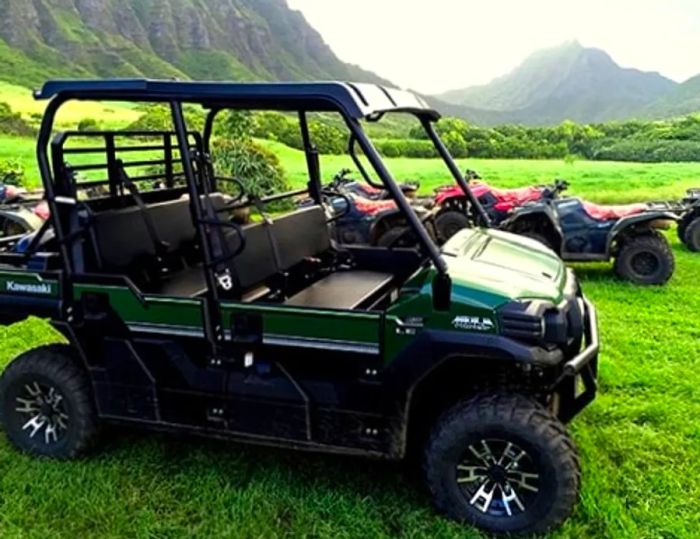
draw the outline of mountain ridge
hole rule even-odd
[[[50,77],[117,77],[190,78],[220,80],[272,80],[335,79],[388,84],[386,80],[357,66],[342,62],[300,12],[289,8],[285,0],[112,0],[0,0],[0,10],[5,16],[0,23],[0,78],[25,85],[38,83]]]
[[[469,117],[469,111],[488,120],[492,117],[515,123],[542,125],[569,120],[586,123],[625,119],[637,116],[645,109],[674,90],[679,84],[655,72],[647,72],[632,68],[621,68],[604,50],[584,47],[575,40],[558,46],[537,51],[529,56],[512,71],[486,84],[447,92],[433,97],[439,101],[446,101],[457,107],[466,107],[462,116]]]

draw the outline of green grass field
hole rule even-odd
[[[270,450],[202,440],[118,430],[106,432],[96,453],[78,462],[58,462],[35,459],[16,453],[0,433],[0,537],[331,537],[335,538],[402,537],[470,538],[480,536],[434,514],[415,470],[397,464]],[[700,356],[697,345],[700,338],[700,300],[696,278],[700,271],[700,255],[689,253],[669,231],[677,259],[677,272],[667,287],[641,288],[614,280],[606,263],[576,267],[586,291],[599,309],[603,343],[599,398],[570,426],[583,456],[583,498],[573,518],[553,538],[696,538],[700,525],[697,501],[700,497]],[[459,165],[476,169],[490,182],[506,186],[549,181],[558,175],[572,181],[574,192],[602,203],[679,197],[687,186],[700,185],[700,164],[667,164],[651,165],[581,162],[570,165],[554,161],[467,161]],[[33,319],[13,327],[0,327],[0,366],[18,353],[56,338],[47,326]],[[447,172],[434,160],[389,160],[389,165],[399,180],[420,180],[426,190],[448,180]],[[33,141],[0,137],[0,158],[17,157],[33,171]],[[298,152],[272,145],[280,154],[292,181],[299,185],[306,170]],[[323,157],[322,164],[326,179],[348,163],[341,157]]]
[[[690,187],[700,186],[700,163],[664,163],[652,164],[580,161],[568,164],[561,160],[509,160],[466,159],[457,161],[462,170],[469,168],[477,170],[484,179],[498,186],[509,187],[550,182],[557,177],[569,180],[571,184],[570,194],[578,195],[601,203],[620,203],[637,201],[679,198]],[[443,162],[437,159],[416,159],[399,158],[385,160],[397,181],[420,181],[423,193],[429,193],[434,187],[453,182]],[[35,142],[32,138],[0,135],[0,159],[16,159],[24,166],[29,184],[38,187],[40,183],[36,167]],[[307,180],[307,170],[303,153],[276,142],[261,141],[279,157],[291,183],[296,186],[302,186]],[[324,181],[330,181],[335,173],[344,168],[354,168],[349,157],[323,155],[320,160]],[[138,158],[147,158],[146,154]]]
[[[75,129],[80,121],[85,118],[99,119],[102,126],[106,128],[116,128],[123,127],[139,118],[142,113],[135,109],[134,104],[124,103],[116,103],[80,102],[76,101],[68,103],[59,112],[56,119],[57,125],[63,129]],[[43,113],[47,101],[38,101],[33,98],[32,91],[24,87],[0,81],[0,101],[8,103],[13,111],[21,113],[24,118],[32,123],[37,123],[36,118]]]

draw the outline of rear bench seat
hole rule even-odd
[[[261,289],[267,279],[281,272],[287,271],[304,260],[318,256],[331,248],[325,214],[320,207],[309,207],[282,216],[269,223],[255,223],[243,227],[246,244],[244,250],[230,263],[243,293],[243,300],[253,300],[261,294],[251,294]],[[139,209],[134,207],[95,213],[94,230],[98,250],[106,269],[133,272],[133,268],[142,258],[156,255],[154,245]],[[351,309],[359,307],[388,286],[393,276],[387,273],[359,270],[347,270],[329,275],[289,298],[284,304],[305,307]],[[190,214],[188,197],[152,204],[148,208],[160,239],[168,244],[168,253],[176,253],[196,240],[196,233]],[[206,292],[206,280],[202,267],[193,267],[173,273],[150,292],[177,297],[193,297]],[[227,231],[231,249],[235,249],[239,242],[234,231]],[[211,197],[215,207],[221,207],[224,198],[216,194]]]

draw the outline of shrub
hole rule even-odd
[[[172,131],[174,129],[170,107],[162,104],[149,105],[144,108],[144,113],[126,128],[130,131]],[[185,107],[184,112],[185,118],[188,128],[192,130],[201,130],[204,123],[204,118],[201,112],[191,107]]]
[[[0,160],[0,182],[9,185],[22,186],[25,179],[23,166],[18,161],[12,160]]]
[[[23,136],[33,136],[35,132],[33,128],[23,120],[20,113],[13,112],[9,104],[0,101],[0,133]]]
[[[432,158],[438,155],[432,143],[428,140],[408,139],[380,139],[375,141],[375,145],[379,152],[388,157]]]
[[[212,158],[215,169],[219,175],[232,177],[241,181],[247,193],[253,195],[261,197],[290,190],[285,174],[276,155],[252,140],[245,138],[240,139],[218,138],[212,142]],[[221,182],[220,188],[224,191],[231,188],[227,182]]]
[[[82,118],[79,123],[77,127],[78,131],[82,132],[97,131],[99,128],[98,122],[92,118]]]
[[[594,159],[599,160],[631,161],[644,162],[669,162],[700,161],[700,143],[689,140],[641,140],[629,139],[617,142],[608,140],[599,150],[595,152]]]

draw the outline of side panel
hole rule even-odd
[[[124,323],[131,329],[135,331],[176,334],[186,334],[203,337],[203,313],[201,300],[173,298],[157,296],[144,296],[140,298],[131,290],[127,287],[86,284],[74,284],[74,300],[79,301],[85,296],[101,296],[106,298],[110,306]]]
[[[0,323],[9,324],[19,321],[29,316],[36,316],[57,317],[60,306],[60,283],[58,274],[42,274],[25,271],[0,271]]]
[[[378,313],[367,313],[293,308],[281,306],[270,306],[246,304],[222,303],[223,321],[226,330],[233,328],[236,317],[256,317],[261,330],[263,344],[290,347],[313,348],[333,351],[352,352],[379,356],[381,350],[380,341],[381,337],[382,315]]]

